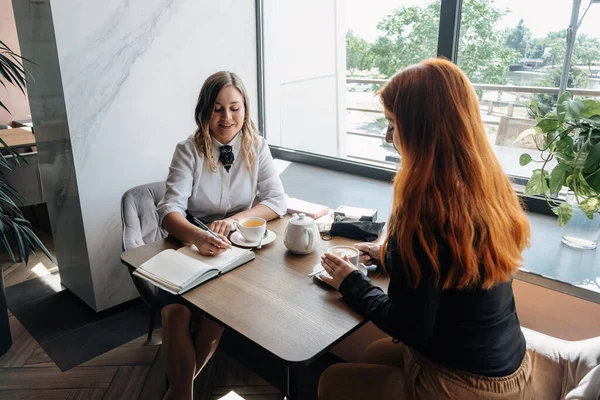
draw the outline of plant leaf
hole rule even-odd
[[[583,116],[580,120],[596,128],[600,128],[600,116],[596,115],[593,116],[588,118],[585,118]]]
[[[599,199],[595,197],[591,197],[584,200],[579,203],[579,206],[581,210],[589,216],[591,214],[593,219],[593,214],[597,212],[598,212],[600,205],[600,201]]]
[[[594,171],[600,167],[600,142],[591,149],[585,161],[583,168],[584,171],[590,172]]]
[[[529,136],[535,135],[540,131],[533,128],[529,128],[520,133],[514,141],[513,143],[519,142],[520,141]]]
[[[545,133],[549,132],[553,132],[557,130],[559,126],[559,124],[558,120],[554,119],[543,118],[540,122],[537,123],[536,127],[538,127],[541,131]]]
[[[582,102],[584,106],[583,111],[582,109],[581,115],[582,117],[589,118],[595,115],[599,115],[600,117],[600,101],[595,100],[591,99],[583,99]]]
[[[27,234],[29,239],[33,242],[34,247],[44,252],[44,253],[52,262],[56,264],[56,261],[45,246],[37,236],[29,227],[23,225],[23,229],[26,234]]]
[[[598,195],[594,189],[588,184],[586,180],[583,176],[581,172],[578,172],[576,179],[576,185],[573,190],[577,196],[594,197]]]
[[[581,113],[582,113],[585,106],[581,99],[574,99],[568,103],[568,107],[566,116],[565,117],[566,119],[571,120],[579,119],[581,117]]]
[[[557,166],[554,168],[550,174],[549,183],[549,189],[551,193],[557,193],[561,190],[563,186],[567,186],[565,182],[567,177],[573,173],[573,168],[565,163],[559,162]]]
[[[532,158],[530,154],[525,153],[520,156],[519,163],[522,166],[524,166],[528,164],[532,161]]]
[[[16,260],[13,252],[9,242],[8,243],[7,236],[3,234],[1,235],[2,237],[1,238],[3,246],[6,250],[14,263],[16,263]]]
[[[525,195],[533,195],[546,194],[549,188],[546,180],[548,176],[548,172],[543,170],[543,174],[541,169],[535,169],[533,173],[526,185],[524,192]]]
[[[567,156],[573,156],[573,138],[567,135],[555,142],[554,147],[554,152],[558,154],[561,154]]]
[[[596,173],[596,174],[592,176],[588,176],[586,179],[587,183],[593,188],[595,192],[600,193],[600,173]]]
[[[573,215],[573,208],[569,203],[565,202],[562,202],[558,207],[554,207],[552,210],[557,216],[558,214],[558,221],[560,226],[563,227],[567,224]]]
[[[556,107],[557,109],[557,120],[558,124],[562,124],[569,109],[569,104],[570,106],[572,96],[569,92],[565,92],[559,96]]]
[[[29,253],[27,250],[27,248],[20,231],[20,227],[18,223],[11,221],[11,222],[13,226],[13,230],[17,244],[18,251],[19,255],[19,259],[20,261],[24,260],[25,263],[27,263],[29,258]]]

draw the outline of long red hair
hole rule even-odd
[[[522,252],[529,244],[530,230],[528,221],[521,204],[495,156],[486,136],[476,95],[468,79],[456,65],[444,59],[430,59],[400,71],[380,91],[382,102],[387,111],[394,115],[397,129],[394,133],[402,159],[400,168],[394,180],[393,207],[389,222],[387,237],[382,248],[382,261],[389,241],[393,239],[404,262],[413,287],[419,286],[422,272],[415,253],[415,246],[420,246],[429,259],[435,276],[442,280],[443,288],[465,288],[476,284],[488,289],[500,282],[508,281],[522,264]],[[451,262],[447,275],[440,277],[439,246],[442,241],[445,245]]]

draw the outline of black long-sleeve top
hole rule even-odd
[[[383,331],[406,345],[416,348],[420,353],[435,363],[448,367],[486,376],[497,377],[509,375],[518,369],[526,351],[525,339],[521,331],[516,311],[512,287],[512,281],[498,284],[488,291],[480,287],[441,290],[443,278],[450,265],[448,254],[440,245],[440,256],[441,278],[439,284],[434,278],[430,262],[422,250],[416,254],[422,273],[422,280],[415,290],[407,282],[407,271],[399,254],[391,244],[386,252],[386,264],[390,272],[390,282],[387,295],[359,271],[354,271],[344,279],[339,290],[349,305],[371,321]]]

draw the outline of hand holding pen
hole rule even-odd
[[[191,223],[200,228],[204,231],[205,235],[199,238],[199,240],[194,243],[200,252],[201,254],[210,255],[218,255],[222,253],[231,247],[229,240],[225,236],[219,235],[210,230],[202,221],[195,217],[191,217]]]

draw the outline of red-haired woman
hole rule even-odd
[[[520,203],[490,146],[481,120],[477,98],[467,77],[452,62],[432,58],[397,73],[380,92],[389,127],[385,140],[394,144],[402,157],[402,164],[394,180],[393,203],[386,240],[382,246],[362,244],[363,261],[380,262],[391,276],[387,295],[346,261],[330,254],[323,255],[322,264],[332,278],[324,280],[340,291],[346,301],[356,310],[393,338],[377,341],[367,350],[365,361],[371,365],[342,364],[328,369],[320,379],[319,394],[321,399],[371,399],[386,398],[447,399],[523,399],[531,397],[531,362],[517,316],[512,288],[512,278],[522,262],[521,253],[528,244],[530,233],[528,221]]]

